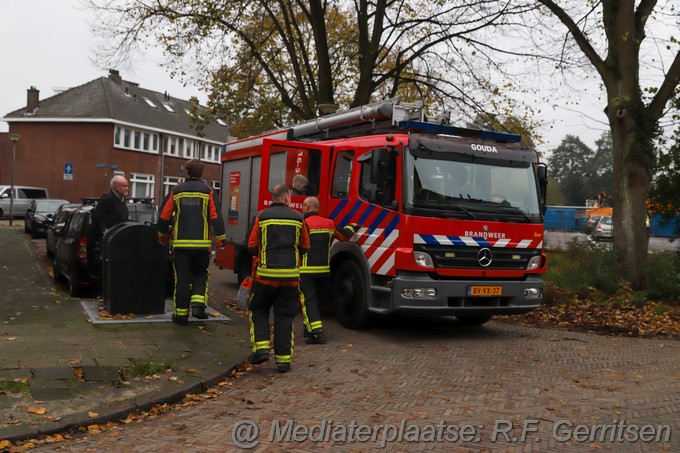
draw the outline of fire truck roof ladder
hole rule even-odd
[[[403,103],[398,97],[373,103],[317,118],[291,126],[288,130],[287,136],[288,140],[319,140],[379,133],[402,132],[408,132],[432,134],[442,134],[496,141],[501,142],[519,142],[522,137],[518,135],[456,127],[440,122],[428,122],[425,116],[425,109],[422,101],[411,103]]]

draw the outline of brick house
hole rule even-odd
[[[141,88],[135,83],[122,80],[117,70],[110,70],[108,77],[102,77],[43,100],[39,100],[39,91],[34,87],[27,89],[27,106],[8,114],[2,119],[9,124],[9,133],[20,133],[21,139],[16,143],[15,185],[48,187],[51,196],[77,202],[82,197],[98,197],[109,189],[109,182],[114,175],[120,174],[130,180],[130,197],[152,197],[159,203],[172,187],[186,176],[183,165],[189,158],[200,158],[206,165],[203,177],[212,188],[219,189],[221,145],[229,140],[227,126],[218,121],[196,127],[205,122],[200,116],[194,121],[197,106],[190,101],[178,99],[165,94]],[[12,155],[12,144],[6,134],[0,134],[0,185],[9,185]]]

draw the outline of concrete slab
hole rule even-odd
[[[31,394],[34,400],[49,401],[53,401],[70,399],[74,397],[74,388],[71,382],[60,379],[54,380],[34,379],[30,381],[30,388]]]
[[[139,323],[167,323],[172,322],[173,307],[173,303],[172,299],[167,299],[164,314],[144,315],[129,314],[127,315],[110,315],[104,310],[99,310],[100,302],[94,301],[81,301],[81,304],[89,320],[94,324],[116,324]],[[219,321],[226,322],[232,321],[230,317],[221,313],[212,307],[208,306],[206,310],[210,318],[203,320],[189,317],[189,323],[199,323]]]
[[[6,395],[4,395],[0,394],[0,409],[6,409],[10,407],[13,404],[9,397]]]
[[[109,366],[83,366],[83,377],[85,381],[92,381],[107,382],[120,381],[121,377],[117,367]]]
[[[60,379],[63,380],[76,378],[75,377],[72,367],[45,367],[43,368],[35,368],[32,370],[33,378],[37,380],[56,380]]]

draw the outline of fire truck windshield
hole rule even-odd
[[[405,152],[406,160],[404,168],[406,181],[404,207],[417,215],[420,211],[423,215],[479,219],[495,218],[523,222],[540,222],[540,210],[536,178],[530,162],[488,158],[453,152]]]

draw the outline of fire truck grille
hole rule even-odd
[[[432,258],[436,268],[457,268],[478,269],[482,268],[491,269],[521,270],[526,269],[528,262],[532,257],[540,255],[540,249],[490,248],[491,252],[491,264],[487,266],[480,265],[480,253],[481,247],[456,246],[436,245],[427,245],[417,244],[415,250],[428,253]]]

